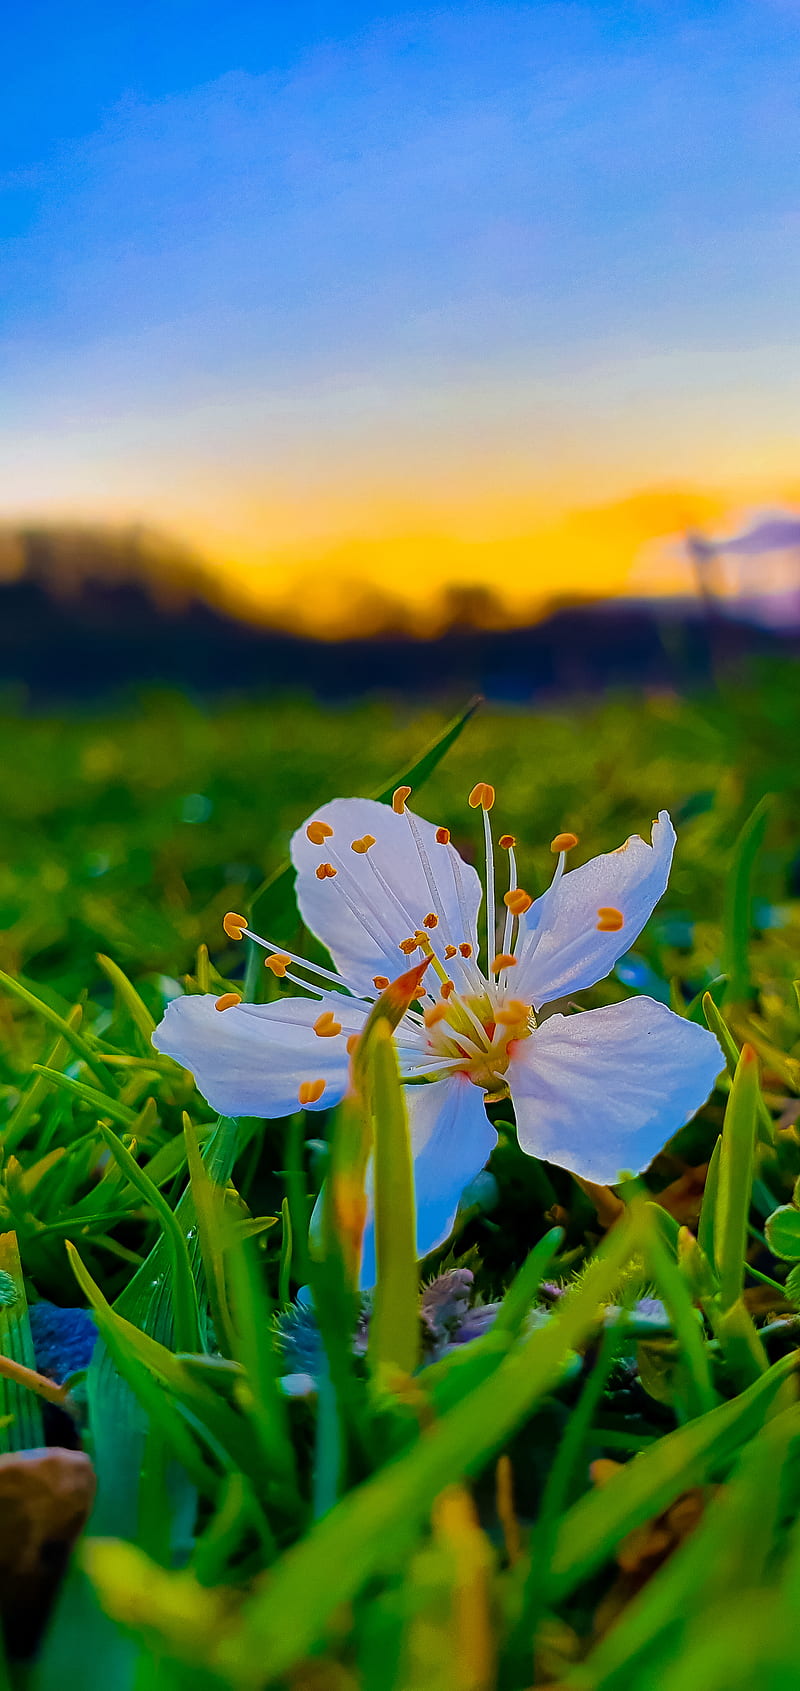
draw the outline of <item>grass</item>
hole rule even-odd
[[[484,710],[414,777],[420,811],[448,825],[462,851],[477,852],[479,823],[464,801],[477,779],[496,784],[498,823],[518,836],[526,886],[545,882],[553,834],[574,828],[586,857],[611,847],[667,806],[680,831],[671,889],[632,952],[584,1002],[601,1005],[644,990],[716,1030],[729,1064],[712,1099],[621,1198],[581,1187],[565,1172],[521,1155],[501,1104],[499,1146],[461,1215],[458,1235],[425,1264],[421,1305],[413,1273],[405,1118],[386,1024],[378,1020],[362,1057],[360,1098],[338,1112],[277,1122],[217,1120],[184,1072],[149,1046],[152,1024],[178,988],[239,986],[247,958],[221,932],[225,909],[252,909],[277,943],[298,937],[290,880],[280,875],[289,833],[325,797],[379,791],[444,730],[443,715],[371,704],[325,714],[303,697],[214,707],[152,695],[125,711],[64,721],[0,716],[5,793],[0,850],[0,1131],[2,1135],[0,1355],[16,1365],[0,1376],[0,1449],[11,1452],[35,1443],[50,1412],[35,1375],[28,1307],[40,1299],[92,1308],[100,1336],[89,1370],[69,1380],[70,1402],[98,1476],[98,1504],[34,1663],[5,1665],[13,1691],[155,1691],[492,1691],[784,1690],[796,1684],[796,1612],[800,1588],[800,1413],[795,1382],[800,1290],[798,958],[800,954],[800,787],[791,763],[800,714],[794,672],[773,667],[699,700],[622,698],[540,712]],[[363,1134],[373,1135],[397,1201],[378,1207],[383,1263],[367,1342],[347,1242],[335,1225],[337,1181],[359,1180]],[[308,1257],[307,1215],[329,1169],[325,1251]],[[310,1280],[317,1320],[294,1297]]]

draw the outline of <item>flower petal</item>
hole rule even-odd
[[[321,807],[309,821],[322,823],[334,831],[318,845],[308,840],[306,823],[294,835],[290,847],[297,874],[297,901],[305,923],[324,943],[344,978],[358,990],[371,990],[375,973],[394,978],[405,965],[399,945],[423,925],[427,914],[438,916],[438,924],[429,931],[433,949],[441,955],[445,944],[476,943],[475,926],[482,895],[481,885],[475,870],[460,859],[452,846],[438,841],[436,826],[416,816],[396,814],[389,805],[366,799],[337,799]],[[315,871],[325,861],[337,869],[336,876],[319,880]],[[354,852],[350,845],[369,836],[375,841],[366,852]],[[422,847],[433,884],[433,891],[414,834]]]
[[[605,977],[638,936],[667,886],[676,836],[668,813],[662,810],[652,828],[652,846],[634,834],[622,846],[564,874],[558,883],[534,903],[526,919],[528,936],[518,954],[519,962],[514,977],[514,993],[538,1007],[569,992],[584,990]],[[623,925],[616,931],[598,931],[598,912],[606,906],[621,912]]]
[[[462,1073],[448,1079],[405,1088],[413,1153],[417,1220],[417,1257],[422,1258],[449,1236],[463,1189],[484,1166],[496,1144],[498,1135],[486,1116],[483,1092]],[[361,1283],[364,1288],[374,1285],[376,1270],[374,1228],[369,1181],[368,1186],[369,1209],[362,1256]]]
[[[334,1004],[343,1032],[331,1037],[318,1037],[312,1028],[323,1007],[317,999],[289,998],[264,1005],[242,1004],[217,1012],[214,995],[186,996],[171,1001],[152,1039],[154,1046],[190,1070],[211,1107],[228,1116],[251,1115],[271,1118],[289,1114],[298,1109],[298,1090],[302,1082],[325,1079],[325,1090],[317,1103],[305,1107],[323,1109],[339,1102],[346,1091],[349,1062],[346,1046],[347,1035],[361,1030],[367,1011],[340,995],[326,995],[325,1008]]]
[[[519,1142],[524,1151],[567,1168],[586,1179],[605,1184],[615,1181],[621,1170],[644,1170],[664,1144],[704,1103],[724,1063],[721,1050],[713,1034],[644,996],[617,1005],[565,1017],[556,1013],[513,1049],[507,1079],[515,1110]]]

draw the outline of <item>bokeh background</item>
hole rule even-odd
[[[284,7],[251,0],[142,0],[136,7],[34,0],[3,17],[5,92],[0,107],[3,402],[0,420],[0,737],[4,774],[0,899],[2,962],[73,1000],[101,948],[156,982],[183,979],[202,941],[220,945],[219,914],[244,904],[282,857],[288,833],[320,798],[380,787],[477,691],[488,700],[425,797],[454,827],[476,777],[503,787],[504,821],[528,838],[531,876],[547,872],[546,840],[561,826],[586,830],[586,852],[610,846],[666,803],[684,818],[685,886],[676,872],[672,904],[719,917],[724,857],[746,813],[766,790],[787,792],[779,854],[764,863],[764,910],[792,893],[800,592],[800,391],[797,380],[800,12],[789,0],[417,4],[340,0]],[[703,936],[688,991],[712,978],[720,960]]]

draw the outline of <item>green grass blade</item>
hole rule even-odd
[[[389,1022],[378,1022],[369,1043],[369,1081],[374,1143],[374,1196],[377,1276],[367,1358],[376,1378],[387,1370],[398,1369],[411,1374],[418,1363],[420,1342],[414,1182],[407,1114]]]
[[[131,1131],[137,1120],[137,1113],[117,1098],[89,1086],[68,1076],[59,1070],[46,1068],[43,1064],[32,1064],[32,1071],[46,1081],[90,1106],[98,1115],[110,1117]]]
[[[152,1051],[151,1036],[155,1029],[155,1022],[140,995],[118,964],[111,958],[102,953],[97,953],[97,962],[111,983],[139,1032],[148,1052]]]
[[[724,1018],[710,994],[706,993],[702,995],[702,1010],[708,1029],[717,1037],[725,1055],[727,1070],[732,1080],[735,1075],[740,1055],[740,1050]],[[759,1089],[757,1110],[762,1140],[767,1144],[773,1144],[775,1139],[774,1125],[768,1109]]]
[[[27,1300],[16,1235],[13,1231],[0,1234],[0,1354],[34,1371],[37,1367],[29,1320]],[[41,1405],[33,1392],[0,1375],[0,1452],[5,1453],[39,1447],[44,1444],[44,1436]]]
[[[763,842],[773,795],[764,794],[747,819],[736,841],[726,881],[723,923],[722,972],[728,977],[724,1002],[741,1003],[751,998],[753,989],[749,963],[749,945],[751,921],[752,878],[757,856]]]
[[[76,1029],[70,1020],[64,1017],[11,976],[0,970],[0,985],[57,1029],[62,1038],[82,1059],[93,1073],[106,1094],[109,1088],[113,1088],[113,1081],[108,1069],[90,1045]]]
[[[161,1224],[169,1249],[172,1263],[175,1334],[176,1347],[189,1353],[202,1348],[196,1286],[184,1231],[177,1216],[159,1190],[113,1131],[98,1122],[98,1131],[112,1156],[130,1184],[155,1212]]]
[[[796,1357],[792,1355],[781,1359],[742,1394],[662,1438],[626,1465],[603,1489],[590,1492],[571,1508],[561,1522],[554,1549],[552,1571],[554,1601],[561,1602],[608,1558],[624,1536],[663,1511],[687,1488],[722,1470],[729,1459],[762,1425],[783,1382],[796,1369]]]
[[[725,1113],[715,1201],[714,1233],[714,1259],[719,1281],[720,1299],[723,1310],[731,1307],[741,1296],[753,1175],[756,1129],[756,1112],[759,1093],[757,1054],[746,1044],[740,1056]]]
[[[550,1269],[565,1236],[563,1227],[554,1227],[538,1241],[531,1251],[508,1289],[497,1313],[492,1330],[496,1334],[501,1332],[515,1337],[522,1327],[541,1285],[543,1279]]]
[[[641,1215],[616,1228],[575,1288],[568,1292],[552,1322],[523,1341],[497,1372],[451,1411],[410,1450],[336,1505],[273,1569],[269,1585],[243,1605],[238,1631],[219,1644],[217,1665],[255,1686],[280,1675],[313,1645],[333,1608],[351,1599],[378,1570],[394,1563],[426,1519],[435,1497],[447,1485],[482,1468],[559,1376],[566,1358],[597,1322],[600,1305],[612,1293],[624,1265],[642,1240],[644,1225]]]
[[[686,1280],[680,1271],[672,1248],[665,1240],[659,1219],[666,1213],[652,1205],[656,1212],[656,1223],[648,1238],[646,1260],[656,1286],[669,1311],[684,1365],[683,1374],[686,1384],[688,1416],[696,1417],[715,1407],[718,1400],[713,1384],[703,1333]]]

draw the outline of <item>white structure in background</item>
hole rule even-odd
[[[694,568],[699,591],[709,607],[725,615],[748,620],[770,627],[800,627],[800,514],[784,511],[756,514],[733,534],[717,538],[695,532],[687,534],[685,544]]]

